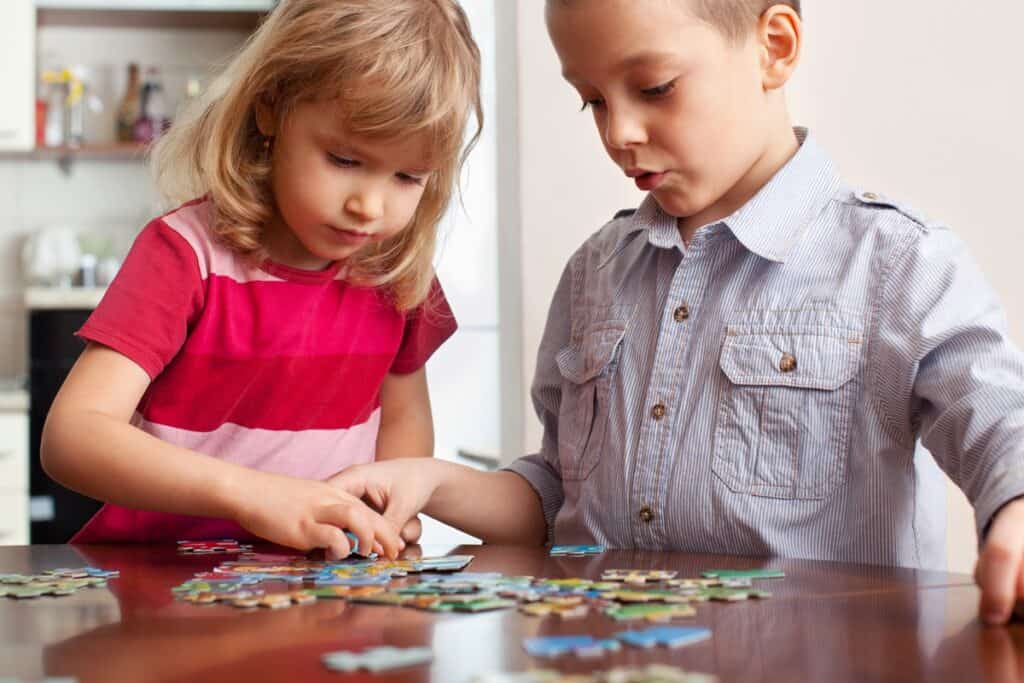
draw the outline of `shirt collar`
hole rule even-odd
[[[806,128],[796,127],[794,131],[800,145],[795,155],[742,207],[722,221],[748,250],[769,261],[784,262],[800,240],[809,226],[840,187],[840,179],[831,159]],[[638,231],[647,230],[647,241],[654,247],[685,249],[678,231],[676,219],[663,211],[650,193],[628,222],[613,253],[618,253],[628,238]]]

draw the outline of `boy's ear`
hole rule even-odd
[[[796,68],[802,51],[802,22],[797,12],[790,5],[778,4],[772,6],[763,13],[759,21],[757,35],[761,44],[763,67],[763,86],[766,91],[781,88],[786,84]]]
[[[268,95],[262,94],[255,99],[255,114],[257,126],[261,134],[267,137],[271,137],[277,134],[277,122],[275,108]]]

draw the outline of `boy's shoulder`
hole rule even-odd
[[[840,203],[851,206],[862,219],[876,226],[886,226],[892,229],[911,229],[925,236],[936,230],[948,230],[948,226],[943,222],[935,220],[907,203],[877,191],[851,188],[840,190],[837,199]]]
[[[593,269],[606,264],[612,257],[621,252],[630,241],[628,238],[632,235],[639,235],[642,231],[642,227],[637,225],[633,218],[638,209],[632,208],[625,208],[615,212],[611,219],[594,232],[581,244],[572,257],[571,262]]]

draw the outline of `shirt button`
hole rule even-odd
[[[877,201],[879,198],[879,194],[872,192],[864,192],[862,195],[864,199],[871,201]]]
[[[687,305],[684,304],[676,308],[673,314],[674,320],[677,322],[682,322],[689,318],[690,313]]]
[[[650,506],[645,505],[640,509],[639,515],[642,521],[646,523],[650,523],[654,517],[654,513]]]
[[[779,367],[782,372],[787,373],[794,371],[798,365],[796,359],[791,353],[784,353],[780,361]]]
[[[652,407],[651,413],[653,420],[661,420],[665,415],[667,411],[665,405],[659,402]]]

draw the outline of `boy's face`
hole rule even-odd
[[[609,157],[643,190],[652,192],[665,213],[694,221],[694,227],[723,217],[735,209],[734,194],[743,194],[743,180],[765,152],[770,128],[762,69],[762,51],[753,32],[742,44],[731,43],[715,28],[691,15],[682,0],[559,0],[548,5],[548,28],[567,80],[588,104]]]

